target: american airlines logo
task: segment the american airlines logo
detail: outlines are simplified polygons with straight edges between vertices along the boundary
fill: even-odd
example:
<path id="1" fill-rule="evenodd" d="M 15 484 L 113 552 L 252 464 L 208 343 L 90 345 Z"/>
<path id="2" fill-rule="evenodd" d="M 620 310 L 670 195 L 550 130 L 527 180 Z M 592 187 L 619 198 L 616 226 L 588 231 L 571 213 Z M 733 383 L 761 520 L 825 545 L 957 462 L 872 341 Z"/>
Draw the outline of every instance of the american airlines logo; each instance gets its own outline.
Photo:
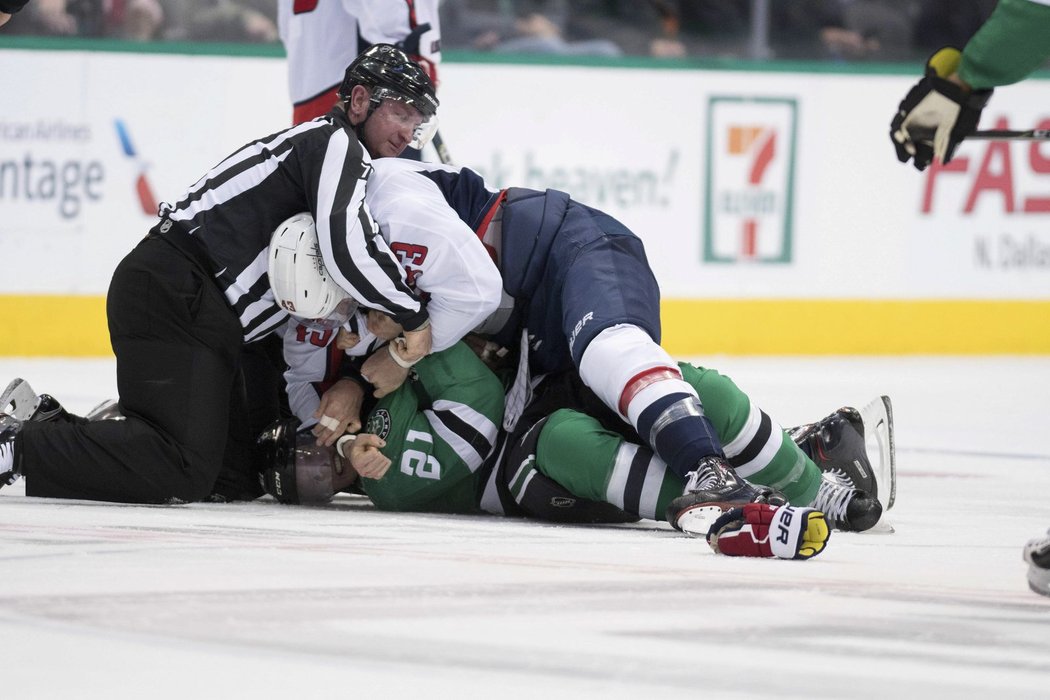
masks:
<path id="1" fill-rule="evenodd" d="M 791 261 L 797 104 L 793 99 L 712 97 L 708 104 L 706 150 L 703 261 L 715 263 L 757 262 L 762 263 L 787 263 Z"/>
<path id="2" fill-rule="evenodd" d="M 135 183 L 135 191 L 143 213 L 149 216 L 156 216 L 158 209 L 158 204 L 146 175 L 147 165 L 142 159 L 133 144 L 129 130 L 123 119 L 115 119 L 114 124 L 123 153 L 134 165 L 137 172 Z"/>

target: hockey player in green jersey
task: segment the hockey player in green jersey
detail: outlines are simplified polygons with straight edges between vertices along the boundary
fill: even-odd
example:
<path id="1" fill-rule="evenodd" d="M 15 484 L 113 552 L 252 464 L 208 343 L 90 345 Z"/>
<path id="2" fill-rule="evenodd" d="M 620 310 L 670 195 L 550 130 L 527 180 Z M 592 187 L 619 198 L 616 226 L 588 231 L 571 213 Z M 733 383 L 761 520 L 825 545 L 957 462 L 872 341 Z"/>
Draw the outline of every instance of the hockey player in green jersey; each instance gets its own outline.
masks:
<path id="1" fill-rule="evenodd" d="M 379 509 L 394 511 L 418 511 L 452 513 L 474 513 L 479 511 L 478 500 L 487 472 L 481 468 L 494 449 L 503 415 L 504 390 L 498 378 L 482 364 L 464 344 L 459 343 L 444 351 L 431 355 L 417 365 L 411 382 L 381 400 L 370 412 L 363 428 L 364 434 L 377 436 L 386 445 L 379 451 L 393 464 L 380 479 L 361 479 L 361 487 Z M 367 457 L 375 445 L 359 436 L 349 454 L 352 464 Z"/>
<path id="2" fill-rule="evenodd" d="M 375 394 L 382 401 L 366 414 L 365 431 L 345 456 L 362 478 L 364 490 L 381 509 L 462 512 L 473 509 L 575 522 L 628 517 L 667 518 L 676 528 L 706 533 L 706 527 L 690 523 L 717 510 L 699 506 L 708 502 L 786 502 L 823 512 L 838 530 L 863 531 L 875 525 L 882 513 L 876 479 L 866 459 L 859 418 L 842 409 L 818 424 L 800 429 L 797 440 L 823 461 L 818 468 L 786 434 L 726 378 L 688 366 L 673 369 L 692 394 L 701 391 L 717 404 L 718 423 L 709 428 L 724 453 L 701 459 L 693 473 L 679 475 L 610 405 L 587 386 L 575 368 L 548 371 L 542 384 L 531 383 L 533 400 L 522 403 L 510 422 L 503 414 L 505 386 L 469 349 L 452 345 L 446 354 L 418 366 L 408 389 Z M 309 330 L 316 322 L 305 316 L 286 339 L 313 356 L 321 349 L 324 381 L 317 385 L 305 374 L 289 375 L 289 395 L 319 395 L 319 403 L 295 402 L 297 416 L 317 439 L 314 447 L 331 446 L 352 425 L 361 426 L 363 390 L 337 369 L 346 362 L 338 352 L 389 341 L 385 349 L 397 361 L 398 326 L 376 330 L 360 319 L 344 343 L 332 343 L 332 330 Z M 325 275 L 310 260 L 312 247 L 309 226 L 296 235 L 291 273 L 275 276 L 274 294 L 284 308 L 300 308 L 299 290 L 323 290 Z M 286 423 L 266 440 L 274 452 L 268 490 L 283 500 L 305 500 L 284 493 L 299 484 L 299 439 Z M 565 448 L 558 441 L 538 460 L 536 441 L 554 433 L 567 436 Z M 505 354 L 506 370 L 516 368 L 513 385 L 517 385 L 522 370 L 513 353 Z M 557 460 L 582 443 L 587 453 L 563 463 Z M 635 390 L 644 393 L 657 381 L 641 376 Z M 892 465 L 886 489 L 892 502 Z M 278 249 L 274 259 L 286 259 L 285 249 Z M 377 336 L 366 342 L 364 327 Z M 838 469 L 845 480 L 837 479 L 831 469 Z M 488 341 L 479 340 L 482 357 Z M 757 490 L 747 479 L 767 488 Z M 661 430 L 659 420 L 650 430 Z"/>
<path id="3" fill-rule="evenodd" d="M 766 485 L 770 503 L 748 506 L 719 500 L 719 483 L 683 497 L 683 481 L 635 437 L 618 428 L 623 422 L 601 414 L 604 406 L 572 373 L 547 380 L 512 435 L 500 430 L 504 398 L 503 384 L 462 342 L 415 365 L 411 381 L 378 402 L 368 414 L 363 432 L 343 446 L 335 468 L 340 477 L 319 483 L 303 479 L 294 431 L 282 426 L 264 440 L 268 446 L 267 490 L 286 503 L 324 500 L 347 485 L 358 471 L 369 473 L 356 484 L 382 510 L 457 513 L 485 512 L 563 522 L 624 522 L 642 518 L 667 521 L 692 535 L 708 535 L 713 522 L 725 514 L 718 551 L 793 558 L 809 558 L 824 548 L 829 522 L 842 529 L 868 529 L 874 522 L 851 527 L 842 508 L 826 517 L 810 505 L 825 482 L 819 469 L 800 447 L 727 378 L 714 371 L 680 363 L 683 375 L 707 403 L 713 423 L 726 444 L 742 447 L 736 467 L 754 483 Z M 863 438 L 838 412 L 822 423 L 823 430 L 809 431 L 805 440 L 819 441 L 823 452 L 864 456 Z M 789 515 L 797 524 L 788 549 L 775 551 L 767 540 L 756 546 L 754 532 L 766 532 L 776 516 Z M 310 433 L 303 433 L 305 449 L 314 450 Z M 780 512 L 785 499 L 796 506 Z"/>

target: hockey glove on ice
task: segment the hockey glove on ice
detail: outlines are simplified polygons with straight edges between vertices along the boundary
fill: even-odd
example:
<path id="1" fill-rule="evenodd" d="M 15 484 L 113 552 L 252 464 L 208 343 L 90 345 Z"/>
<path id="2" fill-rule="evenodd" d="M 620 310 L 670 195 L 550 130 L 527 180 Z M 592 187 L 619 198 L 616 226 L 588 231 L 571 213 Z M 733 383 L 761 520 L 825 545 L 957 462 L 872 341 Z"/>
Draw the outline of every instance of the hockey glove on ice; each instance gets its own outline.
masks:
<path id="1" fill-rule="evenodd" d="M 830 536 L 830 528 L 823 513 L 812 508 L 785 506 L 776 507 L 766 504 L 755 503 L 727 511 L 715 521 L 707 535 L 707 541 L 714 551 L 728 556 L 773 557 L 784 559 L 809 559 L 823 551 Z"/>
<path id="2" fill-rule="evenodd" d="M 961 61 L 961 51 L 952 47 L 946 47 L 937 51 L 927 62 L 925 77 L 913 86 L 900 104 L 898 112 L 891 123 L 890 133 L 899 161 L 905 164 L 910 158 L 918 171 L 924 170 L 935 157 L 942 164 L 950 161 L 959 143 L 976 129 L 982 111 L 992 93 L 991 89 L 968 91 L 945 78 L 956 72 Z"/>

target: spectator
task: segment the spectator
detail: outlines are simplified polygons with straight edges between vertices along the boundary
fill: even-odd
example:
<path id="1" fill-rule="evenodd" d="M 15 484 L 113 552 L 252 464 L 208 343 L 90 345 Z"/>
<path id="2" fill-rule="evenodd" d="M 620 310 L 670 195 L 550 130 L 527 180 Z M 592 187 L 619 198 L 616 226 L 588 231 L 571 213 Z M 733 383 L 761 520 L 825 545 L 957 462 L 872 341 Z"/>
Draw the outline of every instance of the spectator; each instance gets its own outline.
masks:
<path id="1" fill-rule="evenodd" d="M 929 0 L 922 3 L 915 22 L 912 45 L 914 49 L 925 57 L 944 46 L 963 47 L 991 14 L 996 4 L 996 0 Z"/>
<path id="2" fill-rule="evenodd" d="M 441 9 L 441 21 L 447 46 L 502 53 L 548 54 L 602 56 L 619 56 L 623 53 L 619 46 L 607 39 L 573 40 L 566 36 L 570 20 L 569 4 L 564 0 L 510 0 L 506 3 L 495 0 L 446 0 Z"/>
<path id="3" fill-rule="evenodd" d="M 67 5 L 73 5 L 65 0 L 37 0 L 31 5 L 27 6 L 17 27 L 17 32 L 26 34 L 60 36 L 70 36 L 79 34 L 81 27 L 77 17 Z"/>
<path id="4" fill-rule="evenodd" d="M 122 38 L 133 41 L 149 41 L 157 38 L 158 33 L 164 22 L 165 15 L 161 6 L 157 0 L 127 0 L 123 9 L 123 15 L 118 35 Z"/>
<path id="5" fill-rule="evenodd" d="M 257 3 L 250 0 L 161 0 L 166 20 L 161 35 L 163 39 L 212 42 L 237 42 L 258 43 L 275 42 L 278 38 L 275 9 L 271 3 Z"/>
<path id="6" fill-rule="evenodd" d="M 6 24 L 11 18 L 13 13 L 15 13 L 22 9 L 28 0 L 0 0 L 0 26 Z"/>
<path id="7" fill-rule="evenodd" d="M 574 11 L 569 21 L 568 36 L 578 39 L 599 37 L 616 43 L 625 53 L 633 55 L 647 55 L 664 58 L 680 58 L 688 54 L 680 32 L 682 28 L 682 6 L 693 3 L 670 0 L 645 0 L 641 2 L 622 0 L 590 0 L 572 3 Z"/>

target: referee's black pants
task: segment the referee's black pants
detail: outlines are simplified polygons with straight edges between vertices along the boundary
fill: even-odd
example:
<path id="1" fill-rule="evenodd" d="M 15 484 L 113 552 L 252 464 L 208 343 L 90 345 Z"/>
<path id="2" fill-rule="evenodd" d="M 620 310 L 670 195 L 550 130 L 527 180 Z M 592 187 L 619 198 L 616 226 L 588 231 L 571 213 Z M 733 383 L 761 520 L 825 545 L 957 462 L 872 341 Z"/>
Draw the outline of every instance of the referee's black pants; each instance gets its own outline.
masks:
<path id="1" fill-rule="evenodd" d="M 239 321 L 202 263 L 157 234 L 151 234 L 126 256 L 114 273 L 107 299 L 107 313 L 112 346 L 117 359 L 117 382 L 123 421 L 110 420 L 91 423 L 26 423 L 15 447 L 29 496 L 88 499 L 133 503 L 160 503 L 207 500 L 222 469 L 233 415 L 235 423 L 245 412 L 239 362 L 243 333 Z"/>

